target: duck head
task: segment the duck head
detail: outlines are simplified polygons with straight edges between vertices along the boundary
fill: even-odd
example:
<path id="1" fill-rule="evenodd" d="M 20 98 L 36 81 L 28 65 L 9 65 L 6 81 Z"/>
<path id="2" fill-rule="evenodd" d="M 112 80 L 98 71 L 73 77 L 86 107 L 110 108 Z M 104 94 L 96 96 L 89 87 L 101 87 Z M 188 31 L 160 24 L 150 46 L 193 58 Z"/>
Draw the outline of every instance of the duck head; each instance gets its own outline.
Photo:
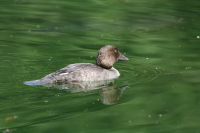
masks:
<path id="1" fill-rule="evenodd" d="M 96 58 L 96 63 L 97 65 L 102 67 L 106 69 L 108 69 L 112 68 L 113 64 L 117 61 L 125 61 L 129 60 L 128 58 L 121 54 L 118 48 L 114 46 L 110 45 L 107 45 L 103 47 L 98 51 L 97 60 Z"/>

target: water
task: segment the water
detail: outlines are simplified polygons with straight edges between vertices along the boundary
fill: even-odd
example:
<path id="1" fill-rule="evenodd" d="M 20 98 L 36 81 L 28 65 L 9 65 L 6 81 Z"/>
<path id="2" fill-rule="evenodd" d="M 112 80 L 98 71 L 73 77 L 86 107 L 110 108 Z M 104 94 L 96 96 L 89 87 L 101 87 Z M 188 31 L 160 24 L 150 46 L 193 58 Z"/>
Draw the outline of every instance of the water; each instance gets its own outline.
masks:
<path id="1" fill-rule="evenodd" d="M 200 2 L 196 0 L 176 2 L 171 0 L 165 1 L 154 0 L 152 1 L 135 1 L 125 0 L 103 1 L 94 0 L 92 1 L 63 1 L 59 0 L 39 1 L 13 0 L 15 1 L 5 1 L 1 4 L 0 25 L 0 70 L 1 74 L 0 83 L 0 131 L 4 133 L 51 132 L 119 132 L 149 132 L 153 133 L 158 132 L 187 132 L 196 133 L 200 132 L 199 123 L 200 125 L 200 105 L 199 101 L 200 93 L 200 74 L 199 65 L 200 54 L 199 10 Z M 95 63 L 97 52 L 101 47 L 108 44 L 117 46 L 123 54 L 129 58 L 129 61 L 123 62 L 117 62 L 114 66 L 122 75 L 112 83 L 93 90 L 68 90 L 53 86 L 29 86 L 22 84 L 25 81 L 38 79 L 69 64 L 82 62 Z"/>

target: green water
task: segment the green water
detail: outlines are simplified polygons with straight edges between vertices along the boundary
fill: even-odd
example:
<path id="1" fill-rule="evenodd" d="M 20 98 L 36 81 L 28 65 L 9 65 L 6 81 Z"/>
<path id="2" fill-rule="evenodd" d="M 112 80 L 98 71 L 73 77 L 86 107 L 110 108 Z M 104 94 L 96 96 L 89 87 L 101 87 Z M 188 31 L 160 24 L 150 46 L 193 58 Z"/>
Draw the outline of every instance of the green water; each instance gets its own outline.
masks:
<path id="1" fill-rule="evenodd" d="M 83 1 L 79 0 L 34 0 L 15 0 L 11 1 L 3 1 L 0 6 L 0 109 L 0 131 L 4 133 L 27 133 L 31 132 L 52 133 L 58 132 L 99 133 L 105 132 L 112 133 L 200 133 L 200 60 L 200 4 L 199 0 L 183 0 L 179 2 L 171 0 L 153 0 L 149 1 L 145 0 L 136 1 L 130 0 L 87 0 Z M 25 81 L 38 79 L 69 64 L 82 62 L 95 63 L 97 52 L 101 47 L 108 44 L 117 46 L 123 54 L 129 58 L 129 61 L 123 62 L 117 62 L 114 66 L 122 75 L 106 88 L 95 89 L 90 91 L 76 92 L 64 89 L 62 90 L 55 87 L 35 86 L 29 86 L 22 84 Z"/>

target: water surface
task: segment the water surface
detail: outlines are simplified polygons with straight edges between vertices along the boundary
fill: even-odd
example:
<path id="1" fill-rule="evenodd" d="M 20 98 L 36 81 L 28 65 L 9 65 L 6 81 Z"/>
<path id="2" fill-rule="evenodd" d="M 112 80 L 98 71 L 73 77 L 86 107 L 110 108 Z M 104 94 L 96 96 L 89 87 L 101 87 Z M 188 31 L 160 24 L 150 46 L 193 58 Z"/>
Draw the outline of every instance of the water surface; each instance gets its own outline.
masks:
<path id="1" fill-rule="evenodd" d="M 177 132 L 196 133 L 200 132 L 199 123 L 200 125 L 200 90 L 200 68 L 200 48 L 199 44 L 200 38 L 200 27 L 199 10 L 200 2 L 196 0 L 176 2 L 171 0 L 159 1 L 160 0 L 146 1 L 116 0 L 108 1 L 89 0 L 83 1 L 42 0 L 37 1 L 16 0 L 12 1 L 5 1 L 1 4 L 0 25 L 0 70 L 1 74 L 0 81 L 0 129 L 3 133 L 20 132 L 79 132 L 83 133 L 90 132 L 100 133 L 105 132 L 142 132 L 155 133 L 168 132 L 173 133 Z M 25 81 L 38 79 L 69 64 L 82 62 L 95 63 L 97 52 L 103 45 L 114 45 L 118 47 L 122 53 L 129 58 L 129 61 L 123 62 L 117 62 L 114 66 L 122 75 L 112 83 L 97 89 L 84 91 L 74 91 L 66 89 L 60 89 L 54 86 L 29 86 L 22 84 Z"/>

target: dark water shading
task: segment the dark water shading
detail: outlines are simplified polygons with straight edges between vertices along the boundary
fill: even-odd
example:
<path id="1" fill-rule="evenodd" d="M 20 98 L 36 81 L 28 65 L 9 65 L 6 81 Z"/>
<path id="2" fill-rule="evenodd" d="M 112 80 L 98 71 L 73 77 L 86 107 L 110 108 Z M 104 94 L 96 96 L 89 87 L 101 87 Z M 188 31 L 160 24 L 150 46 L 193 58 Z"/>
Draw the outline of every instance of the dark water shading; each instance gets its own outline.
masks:
<path id="1" fill-rule="evenodd" d="M 169 1 L 158 1 L 160 0 L 146 1 L 116 0 L 104 1 L 92 0 L 80 1 L 45 0 L 36 1 L 15 0 L 1 2 L 0 28 L 0 131 L 4 133 L 51 132 L 78 132 L 82 133 L 93 132 L 97 133 L 108 132 L 115 132 L 122 133 L 126 132 L 171 133 L 179 132 L 184 133 L 196 133 L 200 132 L 200 79 L 200 60 L 200 47 L 199 43 L 200 39 L 200 9 L 199 11 L 200 3 L 198 0 Z M 112 83 L 97 89 L 86 91 L 78 91 L 74 92 L 69 89 L 58 89 L 54 86 L 27 86 L 22 83 L 26 81 L 38 79 L 69 64 L 82 62 L 95 63 L 97 52 L 101 47 L 108 44 L 117 46 L 123 54 L 130 59 L 126 62 L 117 62 L 114 66 L 122 75 Z M 108 104 L 112 96 L 115 97 L 112 104 Z M 125 85 L 125 91 L 121 85 Z"/>

